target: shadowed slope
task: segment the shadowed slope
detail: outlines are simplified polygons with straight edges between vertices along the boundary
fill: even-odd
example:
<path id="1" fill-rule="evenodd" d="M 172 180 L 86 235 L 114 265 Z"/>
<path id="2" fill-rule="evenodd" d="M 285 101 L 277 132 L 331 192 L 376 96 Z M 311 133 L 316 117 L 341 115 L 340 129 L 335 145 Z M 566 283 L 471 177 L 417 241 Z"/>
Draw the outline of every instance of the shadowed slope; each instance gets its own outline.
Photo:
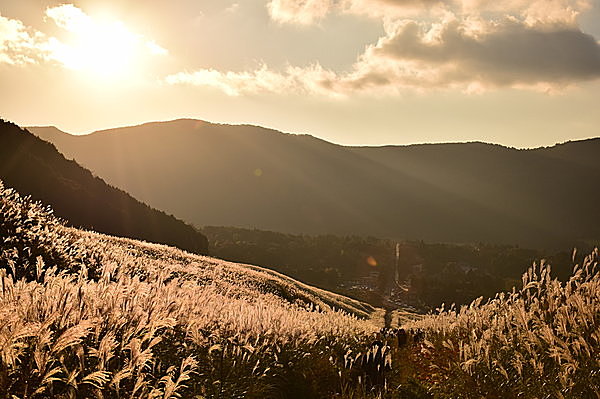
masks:
<path id="1" fill-rule="evenodd" d="M 369 234 L 379 236 L 452 242 L 490 242 L 564 248 L 582 240 L 600 237 L 597 227 L 585 222 L 583 215 L 598 211 L 600 190 L 586 183 L 600 178 L 598 169 L 546 154 L 548 150 L 522 151 L 483 143 L 449 144 L 394 147 L 343 147 L 306 135 L 293 135 L 253 126 L 218 125 L 194 120 L 176 120 L 96 132 L 86 136 L 72 136 L 51 128 L 31 128 L 35 133 L 55 143 L 60 151 L 82 163 L 113 184 L 128 191 L 155 207 L 166 210 L 196 225 L 232 225 L 295 233 Z"/>
<path id="2" fill-rule="evenodd" d="M 0 178 L 19 191 L 52 206 L 58 215 L 74 225 L 107 233 L 174 245 L 186 250 L 199 253 L 206 253 L 208 249 L 207 239 L 192 227 L 164 213 L 151 208 L 122 191 L 109 186 L 101 179 L 96 177 L 73 161 L 66 160 L 53 145 L 44 141 L 13 124 L 2 121 L 0 125 Z"/>

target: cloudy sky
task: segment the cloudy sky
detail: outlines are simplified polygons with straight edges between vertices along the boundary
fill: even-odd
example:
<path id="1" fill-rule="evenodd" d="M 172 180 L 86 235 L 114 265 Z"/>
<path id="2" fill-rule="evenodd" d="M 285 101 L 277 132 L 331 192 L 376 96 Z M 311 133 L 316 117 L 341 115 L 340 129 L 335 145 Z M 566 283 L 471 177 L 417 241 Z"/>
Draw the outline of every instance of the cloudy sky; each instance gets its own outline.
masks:
<path id="1" fill-rule="evenodd" d="M 218 122 L 258 124 L 288 132 L 308 133 L 340 144 L 376 145 L 478 140 L 518 147 L 549 145 L 566 140 L 600 136 L 600 0 L 167 0 L 84 0 L 67 3 L 41 0 L 2 0 L 0 11 L 0 117 L 25 125 L 54 125 L 71 133 L 84 133 L 103 128 L 188 117 Z"/>

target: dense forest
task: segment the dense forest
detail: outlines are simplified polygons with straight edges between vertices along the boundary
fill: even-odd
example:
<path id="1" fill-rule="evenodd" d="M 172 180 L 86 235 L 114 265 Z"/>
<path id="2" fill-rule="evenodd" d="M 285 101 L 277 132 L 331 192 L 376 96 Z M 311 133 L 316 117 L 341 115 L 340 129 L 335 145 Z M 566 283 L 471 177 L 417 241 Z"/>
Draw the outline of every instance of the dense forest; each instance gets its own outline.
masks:
<path id="1" fill-rule="evenodd" d="M 398 243 L 392 240 L 369 237 L 322 235 L 318 236 L 286 234 L 262 230 L 209 226 L 201 230 L 209 238 L 211 254 L 223 259 L 268 267 L 310 284 L 363 299 L 380 306 L 383 298 L 394 291 L 401 302 L 425 309 L 435 308 L 442 303 L 466 304 L 480 296 L 491 298 L 499 291 L 508 291 L 520 282 L 522 274 L 534 263 L 544 259 L 553 265 L 553 274 L 563 280 L 571 274 L 571 252 L 566 251 L 549 254 L 536 250 L 510 246 L 482 244 L 454 244 L 428 243 L 421 241 L 406 241 Z M 394 289 L 396 269 L 396 247 L 399 243 L 398 272 L 404 291 Z M 590 248 L 580 248 L 582 253 Z"/>
<path id="2" fill-rule="evenodd" d="M 110 234 L 168 244 L 197 253 L 206 253 L 208 245 L 206 238 L 192 227 L 173 217 L 150 207 L 138 201 L 125 192 L 110 186 L 74 161 L 65 159 L 52 144 L 44 141 L 25 130 L 12 123 L 0 120 L 0 178 L 7 185 L 47 205 L 51 205 L 57 216 L 67 220 L 71 225 Z"/>

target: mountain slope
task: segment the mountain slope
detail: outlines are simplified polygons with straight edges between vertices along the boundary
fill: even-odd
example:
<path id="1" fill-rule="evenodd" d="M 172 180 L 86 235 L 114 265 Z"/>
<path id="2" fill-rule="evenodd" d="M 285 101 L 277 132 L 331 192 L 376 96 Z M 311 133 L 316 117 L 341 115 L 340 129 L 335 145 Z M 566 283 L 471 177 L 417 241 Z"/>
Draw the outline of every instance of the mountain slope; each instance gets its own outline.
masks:
<path id="1" fill-rule="evenodd" d="M 546 156 L 560 160 L 596 169 L 596 170 L 600 169 L 600 163 L 598 160 L 598 154 L 600 154 L 600 138 L 591 139 L 576 141 L 571 141 L 553 146 L 532 150 L 532 152 L 538 153 L 542 153 Z"/>
<path id="2" fill-rule="evenodd" d="M 65 227 L 45 208 L 3 186 L 0 179 L 0 340 L 0 396 L 52 398 L 81 397 L 193 398 L 334 398 L 360 369 L 346 367 L 345 356 L 352 352 L 353 359 L 369 350 L 372 334 L 379 330 L 377 322 L 369 318 L 374 312 L 373 308 L 360 302 L 308 286 L 269 270 L 188 253 L 175 248 Z M 29 248 L 36 250 L 33 260 Z"/>
<path id="3" fill-rule="evenodd" d="M 353 234 L 452 242 L 490 242 L 542 247 L 569 247 L 581 240 L 598 239 L 600 229 L 588 222 L 587 215 L 599 213 L 600 191 L 592 182 L 600 180 L 600 171 L 589 163 L 573 162 L 579 155 L 593 152 L 586 143 L 565 144 L 569 155 L 553 156 L 553 148 L 526 151 L 479 143 L 378 147 L 343 147 L 306 135 L 293 135 L 253 126 L 218 125 L 194 120 L 176 120 L 96 132 L 85 136 L 72 136 L 51 128 L 32 128 L 33 132 L 56 144 L 60 151 L 80 162 L 111 183 L 132 193 L 144 201 L 197 225 L 231 225 L 294 233 L 314 233 Z"/>
<path id="4" fill-rule="evenodd" d="M 64 227 L 47 209 L 5 187 L 0 180 L 0 391 L 3 397 L 68 398 L 236 398 L 259 399 L 410 398 L 540 398 L 540 392 L 566 398 L 593 398 L 600 389 L 600 342 L 598 338 L 600 305 L 599 249 L 573 268 L 573 274 L 565 284 L 552 278 L 549 265 L 532 266 L 523 276 L 522 285 L 484 302 L 481 297 L 468 306 L 446 309 L 424 317 L 414 317 L 398 329 L 380 329 L 372 308 L 357 301 L 321 291 L 264 269 L 191 254 L 169 247 Z"/>
<path id="5" fill-rule="evenodd" d="M 566 242 L 561 236 L 549 237 L 549 232 L 567 232 L 578 239 L 600 238 L 600 230 L 589 221 L 588 216 L 600 212 L 600 187 L 590 183 L 600 178 L 600 170 L 586 153 L 596 151 L 598 140 L 584 142 L 575 142 L 558 146 L 533 150 L 519 150 L 481 143 L 418 145 L 401 147 L 351 148 L 353 152 L 389 168 L 405 173 L 416 179 L 430 184 L 494 212 L 497 217 L 506 217 L 518 221 L 528 229 L 534 228 L 543 237 L 555 238 L 557 242 Z M 502 230 L 502 224 L 495 218 L 487 220 Z M 536 243 L 530 239 L 517 244 Z M 564 152 L 556 151 L 563 146 Z"/>
<path id="6" fill-rule="evenodd" d="M 66 160 L 52 145 L 11 123 L 2 121 L 0 125 L 0 179 L 17 190 L 52 206 L 57 215 L 69 221 L 72 225 L 107 233 L 169 244 L 197 253 L 206 253 L 208 249 L 207 239 L 192 227 L 164 213 L 151 208 L 122 191 L 109 186 L 101 179 L 96 177 L 73 161 Z"/>

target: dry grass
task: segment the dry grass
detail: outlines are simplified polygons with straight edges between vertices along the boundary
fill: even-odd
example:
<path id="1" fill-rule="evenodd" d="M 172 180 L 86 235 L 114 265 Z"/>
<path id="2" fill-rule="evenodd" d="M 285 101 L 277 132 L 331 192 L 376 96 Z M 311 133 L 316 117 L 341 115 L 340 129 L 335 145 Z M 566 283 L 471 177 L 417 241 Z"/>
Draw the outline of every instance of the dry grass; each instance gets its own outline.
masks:
<path id="1" fill-rule="evenodd" d="M 271 271 L 190 254 L 168 247 L 66 228 L 44 209 L 10 190 L 1 190 L 3 211 L 0 225 L 10 226 L 3 254 L 11 254 L 11 266 L 0 269 L 0 390 L 3 396 L 24 398 L 41 397 L 190 397 L 194 395 L 219 398 L 240 397 L 272 397 L 292 388 L 332 395 L 341 388 L 347 373 L 342 356 L 350 350 L 361 351 L 378 327 L 366 318 L 374 309 L 357 301 L 310 287 Z M 21 256 L 34 242 L 39 248 L 34 256 Z M 13 252 L 11 244 L 21 242 L 22 252 Z M 27 224 L 29 220 L 37 220 L 34 231 Z M 55 252 L 64 255 L 56 262 Z"/>
<path id="2" fill-rule="evenodd" d="M 426 339 L 422 347 L 421 369 L 431 383 L 433 392 L 453 398 L 600 398 L 600 274 L 598 270 L 598 249 L 574 268 L 572 277 L 565 284 L 551 278 L 551 267 L 545 264 L 535 265 L 523 276 L 523 287 L 510 293 L 503 293 L 483 305 L 480 300 L 458 310 L 447 310 L 410 324 L 410 328 L 426 330 Z"/>
<path id="3" fill-rule="evenodd" d="M 12 398 L 416 398 L 571 398 L 575 399 L 600 398 L 600 274 L 597 269 L 598 251 L 592 253 L 565 284 L 551 278 L 549 265 L 534 266 L 523 277 L 523 288 L 498 295 L 486 304 L 479 300 L 459 310 L 445 310 L 418 320 L 404 312 L 395 312 L 391 321 L 412 331 L 406 346 L 399 347 L 395 330 L 378 333 L 383 314 L 363 303 L 308 286 L 270 270 L 194 255 L 169 247 L 67 228 L 44 208 L 0 185 L 0 397 Z"/>

